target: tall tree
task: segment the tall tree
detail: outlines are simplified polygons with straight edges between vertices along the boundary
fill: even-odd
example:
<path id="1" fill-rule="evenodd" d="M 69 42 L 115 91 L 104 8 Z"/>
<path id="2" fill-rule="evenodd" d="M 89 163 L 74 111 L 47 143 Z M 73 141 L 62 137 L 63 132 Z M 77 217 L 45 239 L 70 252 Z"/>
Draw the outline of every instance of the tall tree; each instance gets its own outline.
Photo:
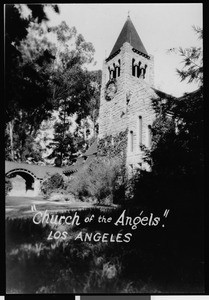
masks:
<path id="1" fill-rule="evenodd" d="M 141 172 L 137 180 L 135 195 L 136 197 L 143 193 L 147 195 L 149 187 L 152 187 L 150 198 L 158 199 L 158 204 L 162 198 L 167 203 L 174 205 L 179 198 L 182 202 L 190 201 L 191 205 L 195 203 L 196 197 L 200 196 L 202 188 L 204 163 L 203 134 L 203 127 L 204 123 L 203 114 L 204 109 L 203 104 L 203 69 L 202 50 L 198 47 L 192 47 L 188 49 L 179 48 L 178 52 L 184 59 L 184 66 L 182 70 L 177 70 L 177 74 L 180 76 L 181 80 L 188 80 L 189 83 L 195 80 L 199 85 L 198 89 L 192 93 L 188 93 L 179 98 L 175 98 L 158 91 L 158 98 L 153 100 L 153 106 L 156 112 L 157 117 L 152 127 L 152 131 L 153 141 L 151 150 L 146 152 L 146 158 L 152 167 L 152 173 Z M 202 35 L 202 29 L 197 29 L 200 39 Z"/>
<path id="2" fill-rule="evenodd" d="M 56 124 L 55 131 L 55 141 L 56 146 L 53 152 L 50 156 L 55 155 L 53 156 L 59 159 L 55 161 L 60 165 L 63 159 L 68 157 L 69 161 L 71 158 L 73 153 L 77 152 L 79 148 L 83 146 L 84 140 L 81 143 L 81 138 L 78 134 L 74 136 L 74 143 L 68 131 L 69 127 L 68 118 L 76 113 L 76 121 L 79 127 L 81 125 L 81 121 L 89 115 L 92 115 L 96 121 L 96 111 L 98 108 L 98 93 L 99 87 L 96 83 L 97 77 L 86 69 L 86 66 L 93 61 L 94 49 L 92 43 L 86 42 L 82 35 L 77 33 L 75 27 L 70 28 L 64 21 L 58 26 L 53 27 L 49 30 L 56 37 L 57 43 L 55 53 L 56 60 L 54 61 L 51 79 L 50 83 L 52 92 L 52 99 L 54 108 L 58 110 L 61 122 Z M 59 140 L 62 141 L 62 145 L 56 142 Z"/>
<path id="3" fill-rule="evenodd" d="M 23 49 L 21 44 L 26 38 L 31 24 L 35 24 L 36 27 L 40 28 L 41 24 L 47 20 L 47 17 L 44 11 L 44 5 L 29 5 L 32 14 L 29 18 L 24 18 L 21 13 L 22 9 L 21 5 L 11 5 L 9 4 L 5 6 L 6 17 L 5 20 L 5 90 L 6 120 L 11 120 L 18 108 L 27 108 L 31 106 L 38 107 L 40 103 L 46 95 L 46 92 L 44 94 L 45 87 L 41 85 L 42 80 L 39 67 L 41 67 L 46 62 L 50 62 L 48 61 L 54 57 L 46 50 L 48 45 L 39 46 L 37 42 L 30 46 L 27 52 L 29 55 L 28 59 L 24 52 L 27 49 Z M 33 56 L 36 51 L 36 57 Z M 57 10 L 56 6 L 52 6 Z M 29 94 L 31 100 L 29 102 Z M 44 93 L 43 97 L 41 93 Z M 39 99 L 41 95 L 41 101 Z"/>
<path id="4" fill-rule="evenodd" d="M 77 143 L 73 142 L 73 138 L 68 131 L 69 127 L 68 118 L 74 114 L 77 115 L 76 121 L 79 127 L 82 119 L 85 119 L 89 115 L 91 116 L 95 127 L 98 112 L 99 94 L 98 74 L 87 71 L 86 66 L 93 61 L 94 49 L 92 44 L 85 41 L 82 35 L 77 33 L 75 26 L 71 28 L 64 22 L 57 26 L 51 27 L 47 26 L 47 17 L 44 11 L 44 5 L 27 5 L 31 12 L 30 18 L 23 19 L 21 12 L 22 6 L 13 5 L 8 7 L 7 14 L 7 47 L 11 49 L 14 53 L 14 61 L 10 64 L 11 61 L 9 53 L 6 62 L 6 117 L 7 121 L 6 134 L 7 140 L 6 144 L 8 150 L 6 154 L 9 159 L 13 159 L 25 160 L 28 152 L 29 143 L 35 143 L 36 134 L 42 121 L 45 120 L 51 116 L 52 111 L 57 110 L 59 111 L 60 122 L 55 124 L 55 139 L 53 145 L 53 154 L 59 161 L 68 156 L 70 158 L 72 153 L 77 151 L 79 147 L 83 146 L 79 135 L 77 135 Z M 13 15 L 21 22 L 22 34 L 13 33 L 12 23 L 14 19 Z M 58 10 L 56 5 L 51 5 L 56 12 Z M 41 155 L 34 154 L 36 159 Z"/>
<path id="5" fill-rule="evenodd" d="M 185 166 L 186 162 L 195 163 L 195 158 L 188 157 L 194 154 L 195 149 L 202 153 L 203 123 L 203 64 L 202 51 L 201 47 L 194 47 L 183 49 L 180 47 L 177 51 L 183 58 L 184 65 L 182 70 L 177 69 L 177 74 L 180 76 L 181 80 L 188 80 L 188 84 L 195 80 L 198 83 L 199 87 L 195 92 L 189 93 L 179 98 L 171 97 L 165 94 L 163 95 L 159 93 L 159 98 L 152 101 L 158 118 L 156 120 L 153 127 L 153 134 L 154 141 L 152 149 L 153 167 L 155 167 L 161 155 L 162 162 L 159 161 L 159 168 L 163 163 L 163 156 L 169 148 L 170 150 L 165 157 L 164 162 L 166 162 L 170 158 L 168 166 L 172 165 L 172 162 L 180 167 L 181 163 Z M 193 27 L 201 39 L 202 36 L 202 29 Z M 179 157 L 173 161 L 173 155 Z M 162 98 L 164 98 L 164 103 L 162 103 Z M 201 162 L 198 158 L 197 163 Z"/>
<path id="6" fill-rule="evenodd" d="M 5 7 L 6 17 L 5 24 L 5 100 L 6 124 L 7 136 L 10 141 L 10 145 L 7 149 L 7 157 L 13 160 L 15 159 L 14 142 L 14 130 L 20 122 L 19 121 L 24 118 L 30 128 L 25 128 L 25 131 L 30 134 L 40 123 L 41 119 L 45 118 L 51 108 L 49 101 L 49 90 L 47 80 L 48 82 L 49 77 L 45 67 L 48 62 L 54 59 L 52 55 L 46 48 L 42 47 L 41 51 L 35 56 L 32 55 L 39 46 L 30 47 L 30 56 L 25 55 L 22 43 L 26 38 L 31 24 L 34 23 L 39 26 L 48 20 L 44 10 L 44 5 L 28 5 L 28 7 L 31 11 L 31 16 L 24 18 L 22 14 L 22 5 L 11 5 L 7 4 Z M 59 8 L 55 5 L 50 5 L 57 13 Z"/>

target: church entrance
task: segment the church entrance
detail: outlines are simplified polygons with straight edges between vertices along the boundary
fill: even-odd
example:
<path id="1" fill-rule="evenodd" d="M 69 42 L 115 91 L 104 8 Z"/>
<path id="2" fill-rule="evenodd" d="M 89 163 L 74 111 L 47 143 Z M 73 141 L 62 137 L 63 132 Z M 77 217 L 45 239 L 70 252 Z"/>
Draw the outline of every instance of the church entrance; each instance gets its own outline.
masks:
<path id="1" fill-rule="evenodd" d="M 14 170 L 13 172 L 8 174 L 7 176 L 10 180 L 12 184 L 12 189 L 8 194 L 8 196 L 22 196 L 32 197 L 36 196 L 37 192 L 35 188 L 35 178 L 30 174 L 23 171 L 16 171 Z"/>

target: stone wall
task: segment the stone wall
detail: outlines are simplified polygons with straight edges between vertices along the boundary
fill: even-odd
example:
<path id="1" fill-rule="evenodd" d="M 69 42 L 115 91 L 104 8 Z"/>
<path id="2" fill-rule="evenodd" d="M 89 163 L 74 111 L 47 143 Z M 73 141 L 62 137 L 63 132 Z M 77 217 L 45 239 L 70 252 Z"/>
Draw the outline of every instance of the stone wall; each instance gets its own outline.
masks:
<path id="1" fill-rule="evenodd" d="M 98 152 L 98 154 L 105 155 L 120 155 L 122 150 L 126 166 L 138 167 L 143 165 L 143 152 L 139 144 L 139 116 L 142 116 L 142 144 L 146 146 L 148 142 L 149 126 L 151 126 L 155 118 L 155 114 L 152 105 L 152 98 L 157 97 L 152 87 L 154 83 L 154 61 L 152 55 L 149 59 L 132 51 L 132 46 L 128 43 L 125 42 L 119 53 L 113 58 L 107 62 L 104 62 L 103 71 L 101 95 L 99 119 Z M 109 72 L 108 67 L 112 68 L 113 64 L 117 64 L 120 59 L 120 76 L 116 77 L 117 91 L 114 97 L 111 101 L 106 101 L 105 96 L 105 88 L 109 78 Z M 132 75 L 132 59 L 139 60 L 143 64 L 147 64 L 147 70 L 144 78 L 139 77 L 139 78 Z M 130 148 L 130 131 L 133 135 L 132 138 L 133 144 L 132 151 Z"/>

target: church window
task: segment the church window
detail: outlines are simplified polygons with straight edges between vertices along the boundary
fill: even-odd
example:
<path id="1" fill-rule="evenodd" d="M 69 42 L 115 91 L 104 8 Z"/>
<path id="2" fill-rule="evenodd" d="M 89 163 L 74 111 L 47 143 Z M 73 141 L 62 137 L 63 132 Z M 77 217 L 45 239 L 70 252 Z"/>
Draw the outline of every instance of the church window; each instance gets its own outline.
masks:
<path id="1" fill-rule="evenodd" d="M 108 66 L 109 74 L 109 80 L 115 78 L 114 75 L 114 70 L 109 67 Z"/>
<path id="2" fill-rule="evenodd" d="M 110 67 L 108 67 L 109 73 L 109 81 L 111 78 L 111 72 Z"/>
<path id="3" fill-rule="evenodd" d="M 138 121 L 138 131 L 139 143 L 139 147 L 143 146 L 142 145 L 142 116 L 139 116 Z"/>
<path id="4" fill-rule="evenodd" d="M 140 61 L 137 67 L 137 77 L 139 78 L 141 74 L 141 70 L 140 65 L 141 67 L 141 63 Z"/>
<path id="5" fill-rule="evenodd" d="M 118 78 L 120 75 L 120 67 L 121 63 L 120 62 L 120 58 L 118 61 L 119 64 L 118 69 Z"/>
<path id="6" fill-rule="evenodd" d="M 116 67 L 114 62 L 113 67 L 114 67 L 113 72 L 113 77 L 111 78 L 116 78 L 117 72 Z"/>
<path id="7" fill-rule="evenodd" d="M 151 147 L 152 137 L 152 130 L 151 125 L 148 125 L 147 130 L 147 147 L 150 148 Z"/>
<path id="8" fill-rule="evenodd" d="M 133 152 L 133 131 L 130 131 L 130 151 Z"/>
<path id="9" fill-rule="evenodd" d="M 146 71 L 147 67 L 146 63 L 143 69 L 142 67 L 142 77 L 145 78 Z"/>
<path id="10" fill-rule="evenodd" d="M 132 59 L 132 75 L 135 76 L 135 64 L 134 66 L 135 59 Z"/>
<path id="11" fill-rule="evenodd" d="M 115 78 L 120 76 L 120 58 L 118 61 L 118 65 L 115 66 L 115 70 L 116 76 Z"/>
<path id="12" fill-rule="evenodd" d="M 118 76 L 119 72 L 119 67 L 117 65 L 115 68 L 115 78 L 119 77 L 119 74 Z"/>
<path id="13" fill-rule="evenodd" d="M 132 59 L 132 75 L 139 78 L 140 77 L 142 77 L 144 79 L 145 77 L 147 66 L 145 63 L 144 68 L 141 62 L 139 61 L 138 65 L 137 63 L 136 65 L 135 59 Z"/>
<path id="14" fill-rule="evenodd" d="M 114 78 L 114 70 L 111 70 L 110 73 L 110 79 Z"/>

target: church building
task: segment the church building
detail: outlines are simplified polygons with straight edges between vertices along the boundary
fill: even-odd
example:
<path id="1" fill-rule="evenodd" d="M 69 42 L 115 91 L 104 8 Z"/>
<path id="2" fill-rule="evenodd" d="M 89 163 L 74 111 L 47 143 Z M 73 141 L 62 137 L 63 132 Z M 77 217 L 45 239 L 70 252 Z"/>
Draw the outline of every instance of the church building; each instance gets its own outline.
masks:
<path id="1" fill-rule="evenodd" d="M 129 15 L 108 57 L 104 60 L 102 74 L 102 83 L 100 99 L 99 120 L 98 119 L 99 130 L 97 139 L 82 156 L 77 161 L 73 167 L 69 167 L 75 171 L 81 168 L 84 163 L 88 163 L 96 156 L 107 156 L 112 157 L 116 156 L 121 158 L 129 174 L 136 169 L 145 169 L 149 170 L 149 166 L 143 161 L 144 151 L 145 148 L 150 149 L 152 142 L 152 124 L 156 117 L 152 103 L 152 99 L 159 99 L 159 92 L 161 100 L 169 95 L 154 88 L 154 59 L 152 55 L 147 52 L 131 20 Z"/>
<path id="2" fill-rule="evenodd" d="M 97 143 L 97 149 L 98 155 L 108 155 L 112 156 L 116 155 L 122 157 L 127 167 L 130 171 L 136 168 L 142 168 L 146 167 L 143 161 L 143 151 L 144 147 L 151 148 L 152 132 L 152 124 L 155 118 L 155 113 L 152 106 L 152 98 L 156 98 L 154 86 L 154 60 L 152 55 L 147 52 L 131 20 L 129 15 L 109 56 L 103 63 L 102 78 L 102 84 L 100 100 L 99 121 L 99 131 Z"/>

